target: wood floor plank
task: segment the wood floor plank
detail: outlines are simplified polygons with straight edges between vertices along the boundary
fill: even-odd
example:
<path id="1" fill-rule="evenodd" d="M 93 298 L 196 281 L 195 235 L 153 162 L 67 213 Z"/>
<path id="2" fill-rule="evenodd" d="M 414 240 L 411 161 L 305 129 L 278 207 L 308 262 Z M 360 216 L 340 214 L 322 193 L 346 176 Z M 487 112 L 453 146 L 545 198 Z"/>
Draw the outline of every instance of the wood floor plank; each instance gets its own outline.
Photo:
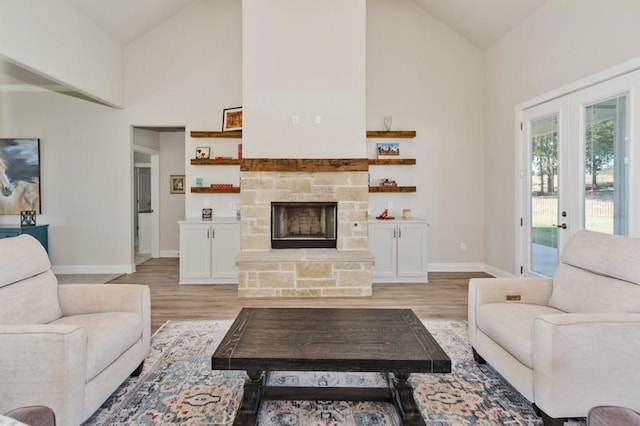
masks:
<path id="1" fill-rule="evenodd" d="M 408 308 L 413 310 L 419 318 L 467 319 L 467 291 L 469 278 L 491 276 L 483 272 L 471 273 L 429 273 L 429 283 L 422 284 L 408 283 L 374 284 L 372 297 L 361 298 L 237 298 L 237 285 L 178 285 L 179 271 L 178 259 L 172 258 L 150 259 L 137 267 L 137 272 L 123 275 L 111 281 L 111 284 L 135 283 L 149 285 L 151 294 L 152 314 L 152 332 L 156 331 L 162 324 L 169 320 L 213 320 L 234 319 L 243 307 L 324 307 L 347 308 Z"/>

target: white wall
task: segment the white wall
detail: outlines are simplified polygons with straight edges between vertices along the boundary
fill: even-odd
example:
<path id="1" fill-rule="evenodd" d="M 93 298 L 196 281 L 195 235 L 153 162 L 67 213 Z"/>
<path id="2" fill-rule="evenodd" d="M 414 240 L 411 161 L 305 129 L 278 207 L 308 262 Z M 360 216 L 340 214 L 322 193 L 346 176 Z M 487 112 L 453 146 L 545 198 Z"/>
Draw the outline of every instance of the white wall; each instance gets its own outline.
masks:
<path id="1" fill-rule="evenodd" d="M 222 109 L 242 105 L 242 4 L 236 0 L 198 0 L 125 48 L 125 110 L 116 110 L 57 94 L 3 94 L 0 100 L 1 137 L 40 137 L 43 141 L 43 216 L 37 219 L 51 224 L 52 262 L 66 270 L 121 271 L 132 264 L 132 126 L 185 126 L 187 134 L 182 155 L 176 154 L 177 161 L 183 161 L 188 187 L 195 184 L 195 176 L 203 176 L 206 182 L 239 182 L 238 166 L 201 167 L 189 165 L 197 146 L 210 146 L 215 155 L 236 155 L 238 139 L 193 139 L 189 135 L 190 130 L 221 130 Z M 418 186 L 416 194 L 371 194 L 372 214 L 385 207 L 390 199 L 397 215 L 405 206 L 430 221 L 430 269 L 465 269 L 483 263 L 484 220 L 483 105 L 483 53 L 409 0 L 368 0 L 366 4 L 366 105 L 366 129 L 382 129 L 382 115 L 394 115 L 394 129 L 416 129 L 418 137 L 401 141 L 404 156 L 417 158 L 417 166 L 379 170 L 374 173 L 395 176 L 401 184 Z M 184 213 L 186 217 L 199 216 L 203 206 L 213 207 L 216 216 L 234 216 L 239 197 L 235 194 L 211 195 L 186 193 Z M 348 154 L 371 155 L 376 140 L 364 141 L 361 125 Z M 316 102 L 300 103 L 301 110 L 315 112 Z M 466 242 L 468 251 L 459 250 L 459 242 Z M 166 193 L 166 180 L 161 180 L 161 193 Z M 0 217 L 16 223 L 14 217 Z"/>
<path id="2" fill-rule="evenodd" d="M 126 114 L 133 125 L 170 125 L 185 126 L 187 135 L 182 157 L 187 184 L 187 194 L 185 198 L 185 217 L 200 216 L 202 207 L 213 207 L 215 216 L 235 216 L 239 198 L 237 194 L 210 195 L 206 194 L 188 194 L 189 186 L 195 186 L 195 177 L 204 177 L 206 184 L 225 182 L 239 184 L 238 166 L 210 167 L 196 167 L 190 165 L 189 160 L 194 157 L 197 146 L 209 146 L 213 155 L 236 156 L 239 139 L 194 139 L 189 136 L 191 130 L 221 130 L 223 109 L 242 105 L 242 3 L 236 0 L 200 0 L 183 9 L 159 26 L 128 45 L 125 50 L 125 72 Z"/>
<path id="3" fill-rule="evenodd" d="M 80 92 L 115 106 L 121 106 L 123 102 L 123 69 L 122 46 L 66 0 L 2 0 L 0 6 L 0 58 L 4 57 L 26 68 L 76 89 Z"/>
<path id="4" fill-rule="evenodd" d="M 633 58 L 640 56 L 640 45 L 636 42 L 640 37 L 640 26 L 637 22 L 640 11 L 640 2 L 635 0 L 597 1 L 573 0 L 550 0 L 523 23 L 509 33 L 486 51 L 486 109 L 485 158 L 486 252 L 485 263 L 500 271 L 516 274 L 515 256 L 516 202 L 515 145 L 516 141 L 514 108 L 518 104 L 575 81 Z"/>
<path id="5" fill-rule="evenodd" d="M 365 0 L 325 0 L 318 2 L 291 0 L 243 0 L 243 157 L 248 158 L 359 158 L 365 157 Z M 298 115 L 299 123 L 295 124 L 291 118 Z"/>
<path id="6" fill-rule="evenodd" d="M 402 208 L 411 208 L 414 214 L 430 221 L 429 250 L 430 270 L 454 270 L 482 268 L 484 253 L 484 233 L 483 94 L 483 52 L 445 26 L 411 1 L 367 0 L 367 129 L 383 129 L 383 116 L 392 115 L 394 129 L 413 129 L 418 132 L 415 139 L 399 139 L 402 156 L 417 158 L 417 166 L 403 167 L 375 166 L 370 169 L 371 178 L 394 177 L 400 185 L 417 185 L 416 194 L 370 194 L 370 208 L 374 215 L 386 208 L 389 201 L 393 203 L 392 213 L 400 216 Z M 374 157 L 375 143 L 381 139 L 368 139 L 367 148 L 370 157 Z M 467 251 L 460 251 L 461 242 L 466 243 Z"/>
<path id="7" fill-rule="evenodd" d="M 185 170 L 184 155 L 185 136 L 184 132 L 159 132 L 160 154 L 160 200 L 160 251 L 162 257 L 176 257 L 179 251 L 179 232 L 178 221 L 185 219 L 185 194 L 171 194 L 169 185 L 170 179 L 170 175 L 183 175 Z"/>
<path id="8" fill-rule="evenodd" d="M 49 224 L 49 252 L 55 272 L 70 273 L 132 272 L 132 178 L 133 170 L 129 128 L 125 124 L 122 111 L 56 93 L 38 92 L 34 93 L 4 93 L 0 137 L 29 137 L 40 138 L 42 215 L 37 216 L 37 222 Z M 0 216 L 2 223 L 20 223 L 17 215 Z"/>

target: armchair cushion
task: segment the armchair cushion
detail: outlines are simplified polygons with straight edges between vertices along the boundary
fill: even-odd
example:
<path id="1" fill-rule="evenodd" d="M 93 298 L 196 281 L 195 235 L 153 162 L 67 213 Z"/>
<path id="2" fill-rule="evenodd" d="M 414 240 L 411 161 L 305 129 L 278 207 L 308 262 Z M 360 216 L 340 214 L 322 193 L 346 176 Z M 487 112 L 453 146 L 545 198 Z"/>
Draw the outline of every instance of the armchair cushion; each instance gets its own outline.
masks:
<path id="1" fill-rule="evenodd" d="M 563 311 L 575 313 L 584 312 L 640 312 L 640 305 L 638 301 L 640 294 L 640 264 L 637 257 L 640 252 L 640 239 L 617 236 L 586 231 L 582 231 L 572 236 L 561 253 L 561 261 L 554 277 L 553 291 L 548 305 Z"/>
<path id="2" fill-rule="evenodd" d="M 46 252 L 39 242 L 29 235 L 22 235 L 17 237 L 4 239 L 0 247 L 0 257 L 3 267 L 0 267 L 0 288 L 2 292 L 2 301 L 3 307 L 0 311 L 0 324 L 43 324 L 59 318 L 61 313 L 57 292 L 57 281 L 53 273 L 50 269 L 51 265 Z"/>
<path id="3" fill-rule="evenodd" d="M 493 340 L 520 362 L 528 367 L 533 368 L 532 334 L 534 320 L 541 315 L 563 313 L 549 306 L 500 303 L 480 305 L 477 309 L 477 327 L 487 335 L 492 336 Z"/>
<path id="4" fill-rule="evenodd" d="M 143 326 L 140 315 L 126 312 L 109 312 L 103 313 L 70 316 L 64 317 L 50 323 L 52 325 L 60 325 L 65 324 L 78 326 L 86 330 L 87 336 L 86 352 L 87 356 L 86 365 L 86 380 L 90 381 L 106 368 L 124 352 L 123 348 L 129 348 L 142 338 L 142 332 Z"/>

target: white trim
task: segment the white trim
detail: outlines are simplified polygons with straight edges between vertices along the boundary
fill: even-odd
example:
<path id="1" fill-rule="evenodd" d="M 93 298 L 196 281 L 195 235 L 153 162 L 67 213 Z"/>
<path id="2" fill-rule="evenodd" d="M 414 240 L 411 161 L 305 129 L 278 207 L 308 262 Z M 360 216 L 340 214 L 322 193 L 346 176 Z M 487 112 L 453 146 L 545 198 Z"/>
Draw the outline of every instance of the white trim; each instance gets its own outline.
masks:
<path id="1" fill-rule="evenodd" d="M 428 263 L 428 271 L 431 272 L 484 272 L 485 268 L 485 263 Z"/>
<path id="2" fill-rule="evenodd" d="M 511 278 L 515 277 L 514 275 L 508 272 L 499 269 L 490 265 L 485 265 L 484 272 L 485 272 L 498 278 Z"/>
<path id="3" fill-rule="evenodd" d="M 179 250 L 164 250 L 160 251 L 160 257 L 163 258 L 179 258 Z"/>
<path id="4" fill-rule="evenodd" d="M 128 274 L 136 272 L 135 264 L 124 264 L 122 265 L 52 265 L 52 269 L 55 274 Z"/>

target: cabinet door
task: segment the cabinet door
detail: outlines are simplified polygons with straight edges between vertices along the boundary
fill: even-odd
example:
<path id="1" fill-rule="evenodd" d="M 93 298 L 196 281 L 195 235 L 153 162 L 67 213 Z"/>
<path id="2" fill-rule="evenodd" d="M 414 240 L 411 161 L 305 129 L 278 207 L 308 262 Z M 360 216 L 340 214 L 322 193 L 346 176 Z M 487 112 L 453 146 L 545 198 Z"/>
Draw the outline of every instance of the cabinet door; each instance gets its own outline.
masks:
<path id="1" fill-rule="evenodd" d="M 423 278 L 426 282 L 427 274 L 427 227 L 423 224 L 415 223 L 417 224 L 403 224 L 398 226 L 398 236 L 397 240 L 398 246 L 397 252 L 398 258 L 398 267 L 397 271 L 398 277 L 418 277 Z"/>
<path id="2" fill-rule="evenodd" d="M 210 278 L 212 273 L 211 262 L 211 225 L 189 224 L 182 224 L 180 228 L 180 277 L 188 279 L 205 279 Z"/>
<path id="3" fill-rule="evenodd" d="M 372 272 L 373 278 L 392 278 L 396 276 L 396 262 L 397 258 L 396 243 L 396 239 L 397 229 L 395 224 L 381 223 L 370 223 L 368 239 L 369 243 L 369 251 L 375 256 Z"/>
<path id="4" fill-rule="evenodd" d="M 211 240 L 212 244 L 212 277 L 230 283 L 237 283 L 238 277 L 238 271 L 236 259 L 240 252 L 240 228 L 239 224 L 218 224 L 214 226 Z"/>

